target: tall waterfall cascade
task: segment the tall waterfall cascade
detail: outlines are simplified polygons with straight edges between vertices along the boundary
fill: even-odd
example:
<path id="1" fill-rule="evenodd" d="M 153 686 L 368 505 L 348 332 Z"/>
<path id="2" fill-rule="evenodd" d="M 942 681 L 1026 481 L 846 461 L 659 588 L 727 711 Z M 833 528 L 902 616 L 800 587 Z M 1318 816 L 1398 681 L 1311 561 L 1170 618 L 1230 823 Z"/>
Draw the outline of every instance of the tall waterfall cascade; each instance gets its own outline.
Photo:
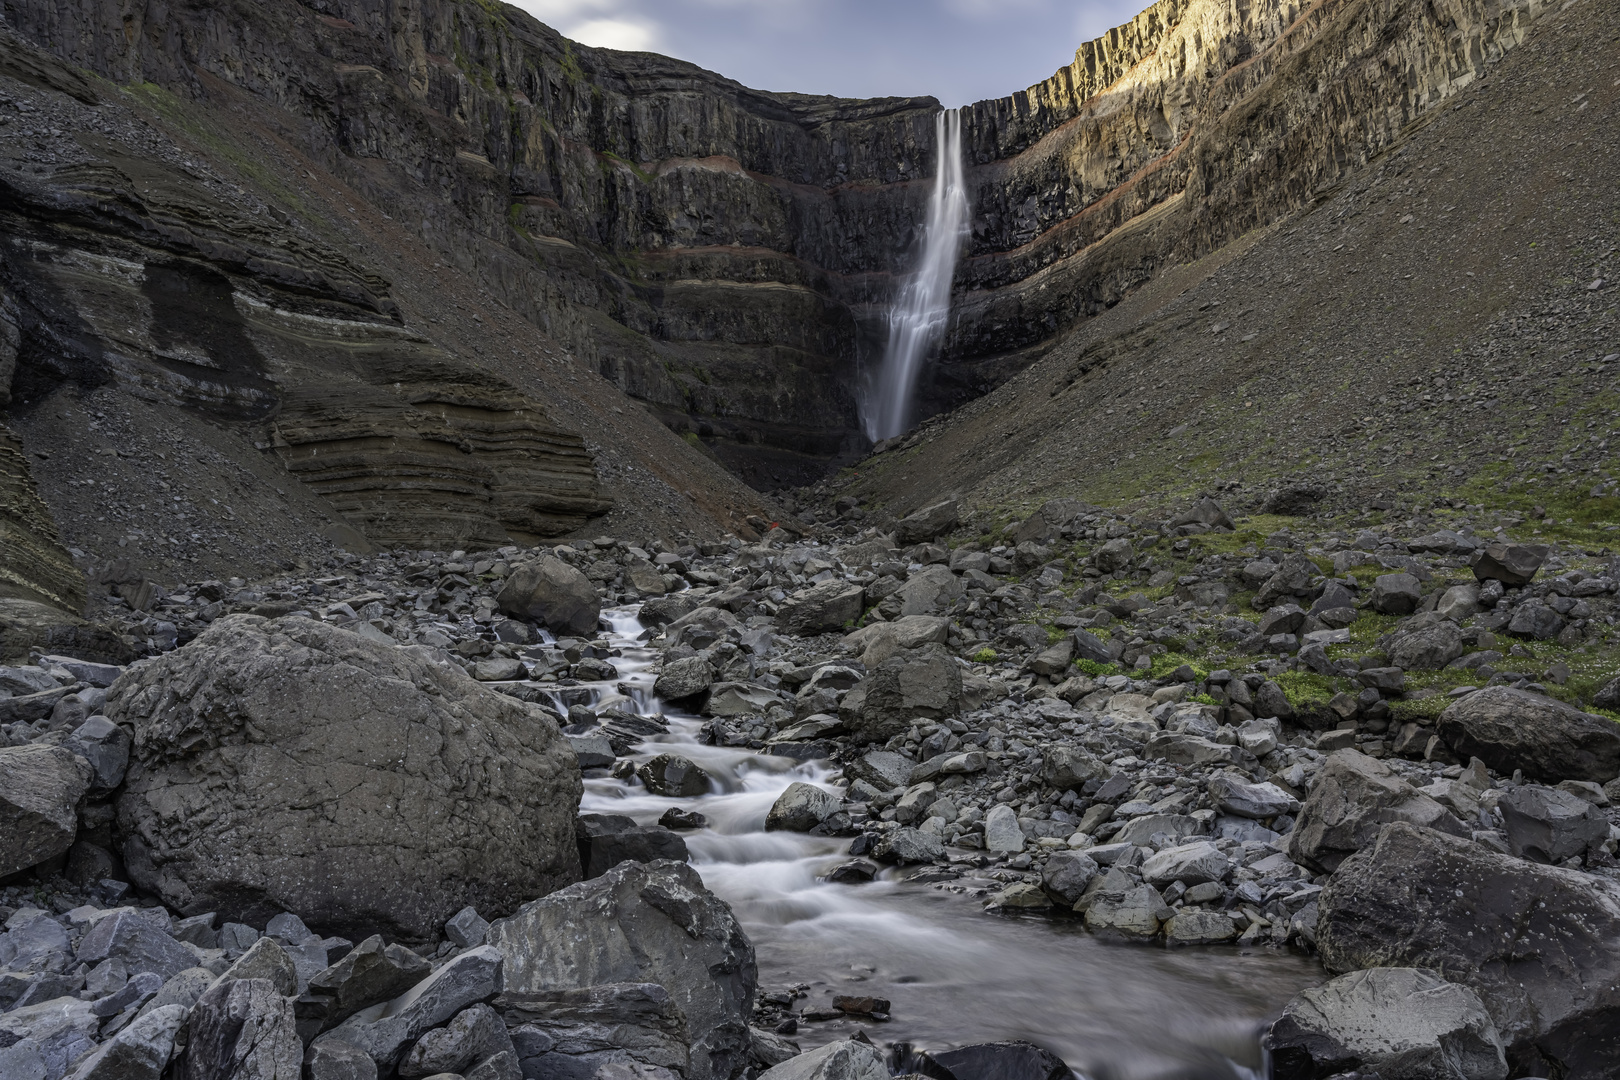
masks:
<path id="1" fill-rule="evenodd" d="M 867 436 L 875 442 L 903 433 L 910 424 L 915 391 L 922 369 L 944 336 L 950 304 L 951 286 L 959 255 L 970 234 L 970 218 L 964 178 L 960 111 L 954 109 L 941 112 L 935 122 L 939 161 L 929 201 L 919 264 L 908 278 L 888 317 L 889 334 L 881 366 L 862 399 L 862 419 Z"/>

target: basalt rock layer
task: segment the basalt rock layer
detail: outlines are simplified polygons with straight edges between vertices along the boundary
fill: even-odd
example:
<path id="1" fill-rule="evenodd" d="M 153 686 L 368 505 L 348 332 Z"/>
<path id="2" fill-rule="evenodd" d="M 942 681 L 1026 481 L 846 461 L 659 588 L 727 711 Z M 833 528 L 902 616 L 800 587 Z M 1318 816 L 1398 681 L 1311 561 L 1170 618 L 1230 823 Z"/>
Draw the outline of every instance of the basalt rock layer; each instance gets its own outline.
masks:
<path id="1" fill-rule="evenodd" d="M 289 3 L 170 6 L 162 23 L 92 0 L 70 7 L 5 0 L 6 20 L 75 64 L 122 82 L 151 81 L 200 102 L 243 92 L 282 111 L 300 149 L 337 169 L 353 189 L 478 279 L 513 310 L 555 334 L 674 429 L 696 435 L 756 486 L 793 480 L 862 449 L 856 389 L 881 350 L 882 313 L 915 246 L 934 160 L 931 98 L 848 100 L 757 92 L 678 60 L 580 47 L 513 9 L 446 0 L 399 6 L 340 0 L 313 10 Z M 1520 41 L 1541 1 L 1329 0 L 1306 8 L 1295 0 L 1164 0 L 1080 51 L 1073 65 L 1022 93 L 968 107 L 963 120 L 975 224 L 942 357 L 919 401 L 923 416 L 975 396 L 1041 356 L 1064 333 L 1175 263 L 1217 247 L 1318 197 Z"/>

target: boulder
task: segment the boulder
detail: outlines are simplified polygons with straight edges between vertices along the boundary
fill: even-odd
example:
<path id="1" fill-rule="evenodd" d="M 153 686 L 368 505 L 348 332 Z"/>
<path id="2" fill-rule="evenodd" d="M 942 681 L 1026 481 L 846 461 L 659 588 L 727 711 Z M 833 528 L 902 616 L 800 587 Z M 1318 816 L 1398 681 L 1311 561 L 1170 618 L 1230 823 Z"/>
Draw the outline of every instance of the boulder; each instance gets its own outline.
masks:
<path id="1" fill-rule="evenodd" d="M 541 624 L 557 634 L 589 636 L 597 631 L 600 615 L 600 602 L 596 589 L 585 574 L 553 555 L 544 555 L 515 567 L 495 600 L 500 612 L 514 619 Z"/>
<path id="2" fill-rule="evenodd" d="M 78 805 L 95 777 L 89 762 L 61 747 L 37 743 L 21 746 L 0 748 L 0 879 L 69 851 L 76 837 Z"/>
<path id="3" fill-rule="evenodd" d="M 468 1006 L 492 997 L 501 987 L 503 954 L 487 944 L 458 954 L 397 998 L 363 1009 L 318 1038 L 346 1043 L 367 1053 L 385 1076 L 397 1065 L 406 1050 L 426 1032 L 442 1025 Z"/>
<path id="4" fill-rule="evenodd" d="M 1615 1030 L 1620 1011 L 1620 885 L 1603 878 L 1499 854 L 1478 843 L 1403 823 L 1387 825 L 1373 844 L 1345 861 L 1320 895 L 1317 943 L 1325 966 L 1334 973 L 1377 967 L 1421 967 L 1476 991 L 1505 1041 L 1512 1074 L 1596 1079 L 1620 1074 L 1620 1043 L 1591 1033 Z"/>
<path id="5" fill-rule="evenodd" d="M 1040 774 L 1042 782 L 1061 791 L 1078 790 L 1091 779 L 1107 776 L 1109 771 L 1107 766 L 1085 749 L 1069 744 L 1061 743 L 1045 748 Z"/>
<path id="6" fill-rule="evenodd" d="M 116 960 L 129 974 L 152 972 L 166 979 L 198 964 L 197 954 L 168 934 L 166 917 L 156 921 L 147 913 L 148 909 L 124 908 L 103 916 L 79 941 L 76 960 L 92 967 L 106 960 Z"/>
<path id="7" fill-rule="evenodd" d="M 1015 812 L 1011 806 L 1001 803 L 990 808 L 984 819 L 984 840 L 986 849 L 993 852 L 1019 852 L 1023 850 L 1026 840 Z"/>
<path id="8" fill-rule="evenodd" d="M 576 832 L 584 878 L 597 878 L 622 862 L 633 861 L 646 863 L 661 860 L 687 861 L 690 856 L 684 838 L 660 825 L 641 825 L 628 816 L 585 813 L 578 816 Z"/>
<path id="9" fill-rule="evenodd" d="M 954 1080 L 1069 1080 L 1074 1074 L 1059 1056 L 1029 1042 L 1009 1041 L 1005 1042 L 973 1044 L 952 1050 L 931 1053 L 927 1056 L 935 1066 L 943 1069 Z"/>
<path id="10" fill-rule="evenodd" d="M 688 590 L 662 596 L 656 596 L 644 601 L 638 613 L 638 619 L 644 626 L 652 628 L 672 623 L 698 608 L 701 599 L 692 591 Z"/>
<path id="11" fill-rule="evenodd" d="M 1224 813 L 1252 819 L 1268 819 L 1281 814 L 1294 814 L 1301 808 L 1298 800 L 1276 785 L 1271 783 L 1247 784 L 1226 774 L 1211 780 L 1209 786 L 1210 797 L 1216 808 Z"/>
<path id="12" fill-rule="evenodd" d="M 95 715 L 87 718 L 70 736 L 68 748 L 91 764 L 93 776 L 89 793 L 95 797 L 105 796 L 115 790 L 122 782 L 126 773 L 132 744 L 130 735 L 103 715 Z"/>
<path id="13" fill-rule="evenodd" d="M 784 633 L 803 636 L 837 631 L 859 619 L 863 609 L 864 591 L 860 585 L 837 579 L 820 583 L 794 593 L 781 603 L 776 617 L 778 628 Z"/>
<path id="14" fill-rule="evenodd" d="M 551 719 L 510 697 L 488 690 L 451 665 L 308 619 L 227 616 L 188 645 L 126 673 L 109 692 L 107 715 L 135 729 L 134 759 L 116 807 L 131 878 L 184 914 L 215 911 L 225 919 L 259 925 L 280 911 L 295 911 L 317 927 L 356 938 L 378 931 L 417 940 L 433 938 L 448 917 L 469 901 L 484 910 L 503 911 L 579 876 L 573 818 L 583 788 L 575 756 Z"/>
<path id="15" fill-rule="evenodd" d="M 1287 555 L 1281 564 L 1260 586 L 1251 602 L 1255 611 L 1265 611 L 1286 600 L 1311 598 L 1313 588 L 1312 583 L 1322 572 L 1310 558 L 1296 551 Z"/>
<path id="16" fill-rule="evenodd" d="M 297 1032 L 292 998 L 279 993 L 268 979 L 220 981 L 203 994 L 189 1014 L 186 1052 L 179 1070 L 179 1080 L 284 1080 L 300 1076 L 304 1049 Z"/>
<path id="17" fill-rule="evenodd" d="M 895 542 L 904 547 L 927 542 L 947 533 L 956 527 L 959 519 L 956 500 L 946 500 L 921 509 L 901 519 L 895 526 Z"/>
<path id="18" fill-rule="evenodd" d="M 1213 498 L 1204 496 L 1191 509 L 1170 519 L 1168 525 L 1173 529 L 1188 525 L 1201 524 L 1212 530 L 1232 531 L 1235 527 L 1230 518 Z"/>
<path id="19" fill-rule="evenodd" d="M 1475 552 L 1470 560 L 1476 579 L 1480 581 L 1496 580 L 1509 587 L 1521 587 L 1530 583 L 1548 555 L 1549 549 L 1546 545 L 1527 545 L 1492 542 Z"/>
<path id="20" fill-rule="evenodd" d="M 1402 572 L 1391 574 L 1381 575 L 1376 578 L 1368 603 L 1373 610 L 1386 615 L 1409 615 L 1416 610 L 1422 598 L 1421 583 L 1414 575 Z"/>
<path id="21" fill-rule="evenodd" d="M 310 979 L 308 989 L 310 994 L 328 999 L 326 1025 L 334 1026 L 364 1009 L 397 998 L 425 979 L 432 971 L 431 965 L 416 953 L 400 944 L 385 944 L 380 935 L 373 935 L 357 945 L 335 963 Z"/>
<path id="22" fill-rule="evenodd" d="M 1429 971 L 1410 967 L 1384 967 L 1344 974 L 1321 986 L 1306 989 L 1290 1001 L 1264 1040 L 1272 1059 L 1274 1080 L 1310 1080 L 1359 1069 L 1374 1072 L 1384 1080 L 1504 1080 L 1509 1075 L 1501 1037 L 1477 993 Z"/>
<path id="23" fill-rule="evenodd" d="M 945 848 L 942 840 L 937 835 L 910 827 L 902 827 L 883 834 L 873 847 L 872 857 L 883 862 L 901 865 L 929 863 L 945 857 Z"/>
<path id="24" fill-rule="evenodd" d="M 794 781 L 775 801 L 767 815 L 765 825 L 767 831 L 784 830 L 798 832 L 809 832 L 839 810 L 841 803 L 839 796 L 812 784 Z"/>
<path id="25" fill-rule="evenodd" d="M 1396 635 L 1390 641 L 1386 650 L 1392 665 L 1407 670 L 1439 670 L 1462 656 L 1464 649 L 1461 632 L 1457 624 L 1442 618 L 1436 624 Z"/>
<path id="26" fill-rule="evenodd" d="M 1509 847 L 1514 855 L 1542 863 L 1560 863 L 1572 857 L 1584 857 L 1608 839 L 1610 827 L 1606 815 L 1590 801 L 1567 791 L 1536 785 L 1524 785 L 1508 791 L 1498 802 Z"/>
<path id="27" fill-rule="evenodd" d="M 1051 855 L 1042 871 L 1041 886 L 1054 901 L 1067 908 L 1073 907 L 1099 870 L 1097 863 L 1088 856 L 1079 852 L 1059 850 Z"/>
<path id="28" fill-rule="evenodd" d="M 1506 628 L 1507 633 L 1537 640 L 1552 640 L 1558 637 L 1565 627 L 1565 621 L 1555 610 L 1544 604 L 1532 601 L 1521 604 L 1513 610 Z"/>
<path id="29" fill-rule="evenodd" d="M 846 774 L 853 780 L 863 780 L 883 790 L 906 786 L 916 765 L 912 760 L 893 751 L 876 750 L 869 751 L 845 766 Z"/>
<path id="30" fill-rule="evenodd" d="M 1085 911 L 1085 922 L 1088 930 L 1139 939 L 1155 937 L 1160 931 L 1162 922 L 1173 916 L 1174 910 L 1166 905 L 1161 894 L 1150 885 L 1143 884 L 1116 891 L 1105 888 L 1094 895 Z"/>
<path id="31" fill-rule="evenodd" d="M 685 757 L 666 753 L 658 755 L 637 767 L 636 774 L 651 794 L 667 797 L 692 797 L 707 794 L 711 786 L 711 779 L 699 766 Z"/>
<path id="32" fill-rule="evenodd" d="M 189 1009 L 172 1003 L 143 1014 L 77 1064 L 68 1080 L 159 1080 L 170 1061 L 177 1034 L 186 1021 Z"/>
<path id="33" fill-rule="evenodd" d="M 1091 561 L 1097 570 L 1105 574 L 1114 572 L 1129 566 L 1134 553 L 1129 541 L 1122 537 L 1116 537 L 1105 542 L 1091 555 Z"/>
<path id="34" fill-rule="evenodd" d="M 479 1003 L 460 1011 L 446 1026 L 428 1031 L 409 1050 L 399 1064 L 399 1076 L 408 1080 L 448 1073 L 464 1074 L 502 1054 L 509 1056 L 514 1072 L 518 1064 L 513 1042 L 500 1015 L 488 1005 Z"/>
<path id="35" fill-rule="evenodd" d="M 1250 770 L 1257 764 L 1251 754 L 1239 746 L 1220 743 L 1197 736 L 1178 733 L 1162 733 L 1149 739 L 1142 753 L 1149 760 L 1158 760 L 1177 765 L 1199 766 L 1214 765 L 1236 765 Z"/>
<path id="36" fill-rule="evenodd" d="M 1212 945 L 1231 941 L 1239 935 L 1231 917 L 1222 912 L 1190 908 L 1184 908 L 1177 911 L 1163 926 L 1167 946 Z"/>
<path id="37" fill-rule="evenodd" d="M 375 1062 L 363 1051 L 348 1044 L 332 1040 L 315 1042 L 307 1051 L 304 1064 L 304 1077 L 308 1080 L 378 1080 L 378 1070 Z"/>
<path id="38" fill-rule="evenodd" d="M 875 623 L 854 632 L 844 639 L 843 646 L 846 652 L 859 655 L 862 664 L 870 670 L 897 652 L 917 648 L 930 643 L 946 644 L 951 622 L 945 617 L 922 615 L 907 615 L 891 621 Z"/>
<path id="39" fill-rule="evenodd" d="M 1605 783 L 1620 776 L 1620 726 L 1601 716 L 1589 714 L 1542 694 L 1499 686 L 1486 688 L 1459 698 L 1440 715 L 1437 733 L 1454 754 L 1465 760 L 1476 756 L 1497 772 L 1508 776 L 1518 769 L 1531 779 L 1551 784 L 1568 779 Z"/>
<path id="40" fill-rule="evenodd" d="M 688 702 L 703 697 L 715 680 L 715 672 L 707 660 L 700 656 L 692 656 L 671 661 L 665 664 L 654 685 L 654 692 L 657 697 L 673 703 Z"/>
<path id="41" fill-rule="evenodd" d="M 830 1043 L 792 1058 L 773 1067 L 760 1076 L 760 1080 L 889 1080 L 889 1073 L 881 1053 L 870 1042 L 857 1040 L 844 1040 Z"/>
<path id="42" fill-rule="evenodd" d="M 1083 629 L 1075 629 L 1071 636 L 1075 644 L 1075 658 L 1101 664 L 1112 663 L 1117 655 L 1111 646 L 1093 634 Z"/>
<path id="43" fill-rule="evenodd" d="M 944 565 L 931 565 L 912 574 L 891 596 L 898 605 L 897 615 L 901 617 L 928 616 L 962 596 L 966 590 L 961 580 Z M 883 613 L 890 614 L 886 606 Z"/>
<path id="44" fill-rule="evenodd" d="M 609 983 L 659 983 L 684 1015 L 691 1044 L 688 1080 L 722 1080 L 738 1073 L 748 1064 L 751 1045 L 748 1026 L 756 984 L 754 950 L 729 907 L 705 889 L 697 872 L 685 864 L 626 862 L 603 875 L 526 904 L 511 917 L 492 923 L 487 940 L 505 957 L 504 989 L 507 994 L 578 989 Z"/>
<path id="45" fill-rule="evenodd" d="M 1142 866 L 1142 877 L 1151 885 L 1162 887 L 1178 882 L 1188 886 L 1210 882 L 1220 882 L 1231 872 L 1232 862 L 1210 841 L 1196 841 L 1162 850 L 1151 856 Z"/>
<path id="46" fill-rule="evenodd" d="M 885 660 L 863 680 L 847 693 L 839 706 L 839 715 L 857 743 L 881 742 L 909 729 L 918 719 L 938 719 L 958 713 L 962 691 L 961 671 L 956 660 L 944 646 L 931 642 L 919 648 L 896 653 Z"/>
<path id="47" fill-rule="evenodd" d="M 1329 754 L 1289 836 L 1288 855 L 1293 861 L 1319 872 L 1331 872 L 1350 856 L 1374 841 L 1383 826 L 1391 822 L 1404 822 L 1460 836 L 1469 836 L 1468 830 L 1443 805 L 1409 785 L 1382 762 L 1349 748 Z"/>

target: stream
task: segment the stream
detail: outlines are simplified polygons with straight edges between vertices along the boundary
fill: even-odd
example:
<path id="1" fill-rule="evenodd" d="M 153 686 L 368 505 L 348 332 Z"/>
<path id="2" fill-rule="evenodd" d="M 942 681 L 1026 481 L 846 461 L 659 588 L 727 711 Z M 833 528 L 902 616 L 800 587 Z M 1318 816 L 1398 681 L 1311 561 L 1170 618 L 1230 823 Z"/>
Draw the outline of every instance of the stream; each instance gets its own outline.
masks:
<path id="1" fill-rule="evenodd" d="M 880 1047 L 903 1041 L 922 1049 L 1025 1038 L 1057 1053 L 1086 1080 L 1225 1080 L 1266 1077 L 1257 1034 L 1298 990 L 1325 980 L 1316 961 L 1264 948 L 1167 949 L 1105 941 L 1086 932 L 1078 919 L 988 916 L 974 890 L 1001 888 L 1001 883 L 974 877 L 974 863 L 962 864 L 963 878 L 934 886 L 905 880 L 916 868 L 889 868 L 868 885 L 829 884 L 818 877 L 846 858 L 850 840 L 763 830 L 766 814 L 780 793 L 795 780 L 837 791 L 829 766 L 702 744 L 702 720 L 660 707 L 651 692 L 656 651 L 645 646 L 634 606 L 603 611 L 620 679 L 570 688 L 568 702 L 665 715 L 670 731 L 638 746 L 635 761 L 673 751 L 699 764 L 711 777 L 711 794 L 681 799 L 653 796 L 636 780 L 587 778 L 581 811 L 621 814 L 652 824 L 672 805 L 698 811 L 708 819 L 707 827 L 682 833 L 706 886 L 730 904 L 756 948 L 761 991 L 808 986 L 794 1010 L 829 1007 L 832 994 L 874 995 L 892 1001 L 891 1020 L 881 1023 L 850 1018 L 801 1024 L 793 1039 L 806 1049 L 853 1034 L 858 1026 Z"/>

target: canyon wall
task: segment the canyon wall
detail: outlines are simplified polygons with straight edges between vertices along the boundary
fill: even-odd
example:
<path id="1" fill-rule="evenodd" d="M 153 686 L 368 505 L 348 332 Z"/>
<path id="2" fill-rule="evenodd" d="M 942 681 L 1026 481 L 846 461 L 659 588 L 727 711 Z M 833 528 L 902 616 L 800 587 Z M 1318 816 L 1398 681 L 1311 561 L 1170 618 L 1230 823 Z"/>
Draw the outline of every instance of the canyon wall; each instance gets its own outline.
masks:
<path id="1" fill-rule="evenodd" d="M 516 311 L 563 342 L 677 431 L 693 433 L 756 487 L 797 481 L 864 451 L 855 403 L 860 377 L 881 351 L 884 309 L 914 248 L 932 171 L 932 98 L 857 101 L 753 91 L 679 60 L 579 47 L 513 8 L 474 0 L 291 0 L 112 4 L 109 0 L 0 0 L 8 24 L 77 65 L 126 84 L 155 83 L 197 104 L 245 93 L 282 110 L 295 143 Z M 942 356 L 923 388 L 924 416 L 982 393 L 1040 356 L 1062 334 L 1170 265 L 1193 258 L 1308 202 L 1371 157 L 1519 41 L 1540 0 L 1163 0 L 1078 52 L 1074 64 L 1024 92 L 967 107 L 964 122 L 975 223 Z"/>

